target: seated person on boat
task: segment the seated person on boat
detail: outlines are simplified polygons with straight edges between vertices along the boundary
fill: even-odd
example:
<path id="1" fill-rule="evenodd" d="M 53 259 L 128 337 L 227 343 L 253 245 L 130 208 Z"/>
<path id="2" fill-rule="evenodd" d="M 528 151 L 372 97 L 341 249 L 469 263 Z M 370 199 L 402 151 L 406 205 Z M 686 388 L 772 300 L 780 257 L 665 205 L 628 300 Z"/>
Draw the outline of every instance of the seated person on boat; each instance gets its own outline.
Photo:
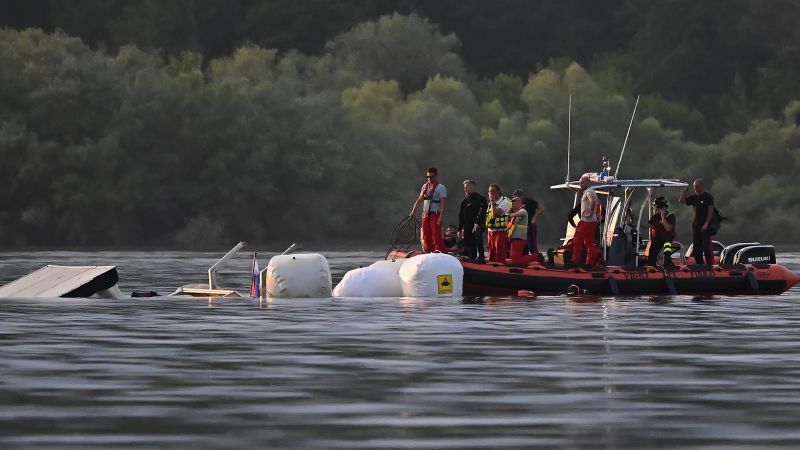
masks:
<path id="1" fill-rule="evenodd" d="M 523 198 L 519 196 L 514 196 L 511 202 L 511 212 L 508 216 L 508 238 L 510 242 L 510 258 L 512 263 L 526 263 L 538 260 L 538 255 L 527 255 L 527 245 L 529 216 L 524 204 Z"/>
<path id="2" fill-rule="evenodd" d="M 455 225 L 448 225 L 445 232 L 444 237 L 444 243 L 445 249 L 448 253 L 456 255 L 461 255 L 464 251 L 463 240 L 459 237 L 457 229 Z"/>

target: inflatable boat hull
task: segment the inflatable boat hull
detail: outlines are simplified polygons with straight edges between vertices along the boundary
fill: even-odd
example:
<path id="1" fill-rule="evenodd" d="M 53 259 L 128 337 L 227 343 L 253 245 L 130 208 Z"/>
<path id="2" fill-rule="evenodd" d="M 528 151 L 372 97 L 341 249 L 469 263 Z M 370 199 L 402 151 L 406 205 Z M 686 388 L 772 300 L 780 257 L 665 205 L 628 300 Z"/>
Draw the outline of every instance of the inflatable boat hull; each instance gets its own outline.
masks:
<path id="1" fill-rule="evenodd" d="M 612 267 L 590 270 L 579 268 L 556 268 L 535 263 L 528 265 L 517 265 L 463 261 L 463 296 L 494 296 L 516 295 L 520 291 L 532 291 L 539 295 L 557 295 L 567 292 L 572 284 L 589 294 L 614 296 L 621 295 L 780 295 L 800 282 L 800 277 L 779 264 L 684 265 L 668 271 L 652 266 L 634 268 Z M 399 258 L 412 256 L 417 253 L 394 252 L 388 258 Z"/>
<path id="2" fill-rule="evenodd" d="M 613 267 L 597 270 L 571 269 L 556 269 L 538 265 L 530 267 L 516 267 L 500 264 L 481 264 L 463 261 L 464 273 L 464 295 L 514 295 L 521 290 L 529 290 L 541 295 L 552 295 L 566 292 L 570 285 L 576 285 L 583 291 L 597 295 L 778 295 L 789 289 L 800 281 L 799 277 L 780 264 L 766 264 L 717 266 L 693 265 L 680 266 L 672 271 L 665 271 L 655 267 L 627 268 Z"/>

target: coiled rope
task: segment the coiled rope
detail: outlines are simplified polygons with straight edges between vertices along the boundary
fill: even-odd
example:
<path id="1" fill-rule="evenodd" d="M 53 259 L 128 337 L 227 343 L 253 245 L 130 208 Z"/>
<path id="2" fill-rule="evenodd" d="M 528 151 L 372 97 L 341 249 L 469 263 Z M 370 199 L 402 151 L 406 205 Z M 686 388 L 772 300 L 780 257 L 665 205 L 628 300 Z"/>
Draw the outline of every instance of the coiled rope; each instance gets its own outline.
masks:
<path id="1" fill-rule="evenodd" d="M 386 254 L 388 256 L 394 250 L 403 251 L 410 249 L 414 245 L 420 243 L 419 234 L 421 223 L 415 216 L 405 216 L 394 229 L 391 239 L 391 246 Z"/>

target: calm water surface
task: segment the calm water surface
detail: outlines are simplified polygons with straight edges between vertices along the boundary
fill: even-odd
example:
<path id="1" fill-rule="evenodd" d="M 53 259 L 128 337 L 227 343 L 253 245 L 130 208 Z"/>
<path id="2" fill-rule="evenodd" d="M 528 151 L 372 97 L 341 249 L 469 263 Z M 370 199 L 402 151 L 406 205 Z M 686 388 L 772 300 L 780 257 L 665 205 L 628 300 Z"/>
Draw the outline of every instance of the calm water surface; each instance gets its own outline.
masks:
<path id="1" fill-rule="evenodd" d="M 775 297 L 570 299 L 549 296 L 533 300 L 488 299 L 478 302 L 414 299 L 280 300 L 261 303 L 251 299 L 130 299 L 117 301 L 80 299 L 0 300 L 0 448 L 215 448 L 230 447 L 309 448 L 729 448 L 800 447 L 800 289 Z M 221 255 L 216 253 L 146 252 L 43 252 L 35 253 L 0 253 L 0 284 L 50 263 L 118 265 L 123 291 L 152 289 L 165 294 L 182 284 L 205 281 L 204 271 Z M 335 276 L 381 257 L 381 253 L 329 253 Z M 246 291 L 250 259 L 245 254 L 230 263 L 223 284 Z M 800 254 L 781 254 L 778 259 L 796 271 L 800 270 Z"/>

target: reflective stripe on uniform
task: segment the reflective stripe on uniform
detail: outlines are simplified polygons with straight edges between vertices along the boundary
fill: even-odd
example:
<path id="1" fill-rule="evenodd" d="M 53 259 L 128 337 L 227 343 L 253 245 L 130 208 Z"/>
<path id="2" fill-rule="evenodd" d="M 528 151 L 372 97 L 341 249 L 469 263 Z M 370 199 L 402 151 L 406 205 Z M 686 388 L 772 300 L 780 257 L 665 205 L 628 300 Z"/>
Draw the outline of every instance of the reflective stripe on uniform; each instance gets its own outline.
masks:
<path id="1" fill-rule="evenodd" d="M 507 218 L 507 214 L 502 214 L 504 215 L 498 217 L 494 217 L 493 210 L 493 205 L 490 201 L 487 207 L 487 214 L 485 223 L 487 228 L 494 230 L 501 229 L 506 229 Z M 508 197 L 501 197 L 499 201 L 506 200 L 508 201 Z"/>

